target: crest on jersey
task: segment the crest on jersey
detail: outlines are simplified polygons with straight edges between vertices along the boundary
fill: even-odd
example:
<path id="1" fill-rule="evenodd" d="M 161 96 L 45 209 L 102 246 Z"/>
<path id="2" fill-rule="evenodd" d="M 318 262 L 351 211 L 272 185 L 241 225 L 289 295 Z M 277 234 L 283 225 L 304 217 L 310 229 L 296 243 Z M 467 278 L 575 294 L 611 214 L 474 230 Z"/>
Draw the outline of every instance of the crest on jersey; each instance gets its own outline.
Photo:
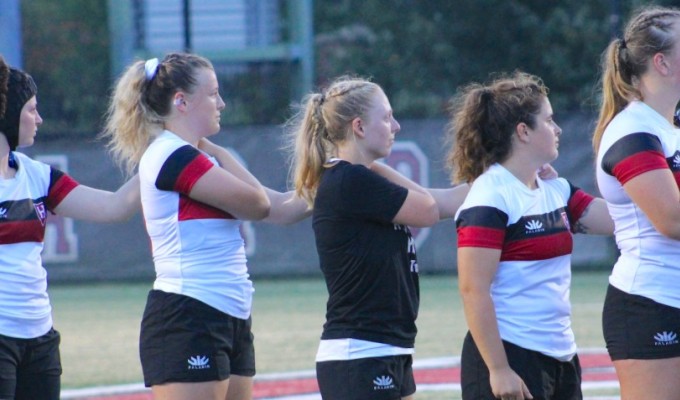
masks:
<path id="1" fill-rule="evenodd" d="M 47 215 L 45 206 L 43 202 L 37 202 L 39 203 L 34 203 L 34 208 L 39 219 L 43 227 L 44 226 L 45 226 Z"/>
<path id="2" fill-rule="evenodd" d="M 561 216 L 564 223 L 567 229 L 567 230 L 571 231 L 570 225 L 567 213 L 563 211 L 562 213 L 561 211 Z"/>

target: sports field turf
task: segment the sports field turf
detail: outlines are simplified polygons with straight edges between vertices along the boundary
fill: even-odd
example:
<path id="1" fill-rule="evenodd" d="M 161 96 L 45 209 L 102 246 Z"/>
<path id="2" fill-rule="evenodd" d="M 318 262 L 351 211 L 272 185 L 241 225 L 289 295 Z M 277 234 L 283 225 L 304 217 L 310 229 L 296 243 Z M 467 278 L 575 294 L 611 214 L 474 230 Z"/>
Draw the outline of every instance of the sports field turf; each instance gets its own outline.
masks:
<path id="1" fill-rule="evenodd" d="M 50 288 L 54 308 L 55 326 L 62 333 L 63 387 L 69 388 L 142 382 L 137 350 L 139 323 L 150 283 L 140 283 L 75 285 L 56 285 Z M 314 369 L 314 357 L 324 316 L 326 293 L 323 281 L 319 279 L 295 280 L 257 280 L 253 315 L 256 344 L 258 372 L 263 373 Z M 466 330 L 456 279 L 453 275 L 421 276 L 421 311 L 418 321 L 419 330 L 416 358 L 457 356 Z M 607 274 L 603 272 L 574 274 L 572 297 L 574 313 L 574 328 L 580 348 L 604 347 L 600 327 L 600 313 L 607 282 Z"/>

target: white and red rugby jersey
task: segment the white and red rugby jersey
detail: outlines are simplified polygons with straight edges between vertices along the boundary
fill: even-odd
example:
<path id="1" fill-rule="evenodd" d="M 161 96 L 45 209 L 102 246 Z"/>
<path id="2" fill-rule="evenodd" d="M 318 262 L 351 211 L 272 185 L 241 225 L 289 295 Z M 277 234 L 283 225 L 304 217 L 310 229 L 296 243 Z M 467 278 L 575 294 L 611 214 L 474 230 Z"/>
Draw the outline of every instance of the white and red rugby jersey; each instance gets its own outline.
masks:
<path id="1" fill-rule="evenodd" d="M 456 217 L 459 247 L 481 247 L 501 250 L 500 262 L 490 289 L 495 308 L 501 338 L 524 348 L 537 351 L 560 360 L 569 360 L 577 351 L 570 320 L 571 308 L 569 300 L 571 273 L 571 256 L 573 245 L 571 228 L 594 198 L 561 178 L 543 181 L 539 177 L 537 189 L 531 190 L 501 165 L 494 164 L 474 182 Z"/>
<path id="2" fill-rule="evenodd" d="M 680 130 L 643 102 L 633 101 L 611 121 L 604 132 L 598 153 L 596 175 L 599 189 L 607 203 L 609 211 L 615 223 L 615 235 L 620 254 L 609 278 L 610 284 L 625 292 L 646 297 L 663 304 L 680 309 L 680 242 L 662 235 L 654 227 L 646 215 L 630 198 L 623 189 L 623 185 L 631 179 L 646 172 L 659 169 L 670 169 L 680 187 Z"/>
<path id="3" fill-rule="evenodd" d="M 156 273 L 155 289 L 192 297 L 234 317 L 244 319 L 250 316 L 253 288 L 247 269 L 244 242 L 240 233 L 240 222 L 228 213 L 192 199 L 188 196 L 197 180 L 211 168 L 216 167 L 216 162 L 171 132 L 166 130 L 152 142 L 140 161 L 139 171 L 143 212 L 147 231 L 150 237 Z"/>
<path id="4" fill-rule="evenodd" d="M 47 212 L 51 212 L 79 184 L 63 172 L 43 163 L 36 161 L 21 153 L 13 152 L 18 167 L 14 179 L 0 179 L 0 334 L 16 338 L 34 338 L 44 335 L 52 326 L 51 308 L 47 291 L 47 273 L 42 264 L 41 253 L 43 249 Z"/>

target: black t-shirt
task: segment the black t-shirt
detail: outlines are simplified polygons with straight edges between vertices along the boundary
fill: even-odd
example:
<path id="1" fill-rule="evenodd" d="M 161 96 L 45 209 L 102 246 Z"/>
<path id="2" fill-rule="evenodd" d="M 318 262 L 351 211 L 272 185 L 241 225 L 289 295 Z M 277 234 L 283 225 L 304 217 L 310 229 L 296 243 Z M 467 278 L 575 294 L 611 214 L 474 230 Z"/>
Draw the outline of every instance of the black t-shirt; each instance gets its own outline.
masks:
<path id="1" fill-rule="evenodd" d="M 418 269 L 413 239 L 407 226 L 391 223 L 408 195 L 408 190 L 387 180 L 362 165 L 354 165 L 341 160 L 337 165 L 324 171 L 318 188 L 314 205 L 313 226 L 320 263 L 329 294 L 326 317 L 322 339 L 353 338 L 404 347 L 413 347 L 417 330 L 415 324 L 419 303 Z"/>

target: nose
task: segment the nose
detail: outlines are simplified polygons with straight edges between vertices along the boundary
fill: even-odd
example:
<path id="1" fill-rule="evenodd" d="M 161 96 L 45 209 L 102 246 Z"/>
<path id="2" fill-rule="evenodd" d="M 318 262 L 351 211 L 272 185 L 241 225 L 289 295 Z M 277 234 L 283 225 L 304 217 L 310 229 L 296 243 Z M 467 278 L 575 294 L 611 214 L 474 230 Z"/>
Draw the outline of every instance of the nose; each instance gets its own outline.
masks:
<path id="1" fill-rule="evenodd" d="M 395 134 L 401 130 L 400 125 L 397 120 L 393 117 L 392 120 L 392 130 Z"/>
<path id="2" fill-rule="evenodd" d="M 36 112 L 36 121 L 35 119 L 36 126 L 38 126 L 42 125 L 43 121 L 43 120 L 39 113 Z"/>
<path id="3" fill-rule="evenodd" d="M 556 127 L 555 132 L 556 136 L 560 137 L 562 133 L 562 129 L 556 124 L 555 125 L 555 129 Z"/>
<path id="4" fill-rule="evenodd" d="M 223 99 L 221 95 L 218 95 L 218 110 L 223 110 L 226 106 L 226 104 Z"/>

